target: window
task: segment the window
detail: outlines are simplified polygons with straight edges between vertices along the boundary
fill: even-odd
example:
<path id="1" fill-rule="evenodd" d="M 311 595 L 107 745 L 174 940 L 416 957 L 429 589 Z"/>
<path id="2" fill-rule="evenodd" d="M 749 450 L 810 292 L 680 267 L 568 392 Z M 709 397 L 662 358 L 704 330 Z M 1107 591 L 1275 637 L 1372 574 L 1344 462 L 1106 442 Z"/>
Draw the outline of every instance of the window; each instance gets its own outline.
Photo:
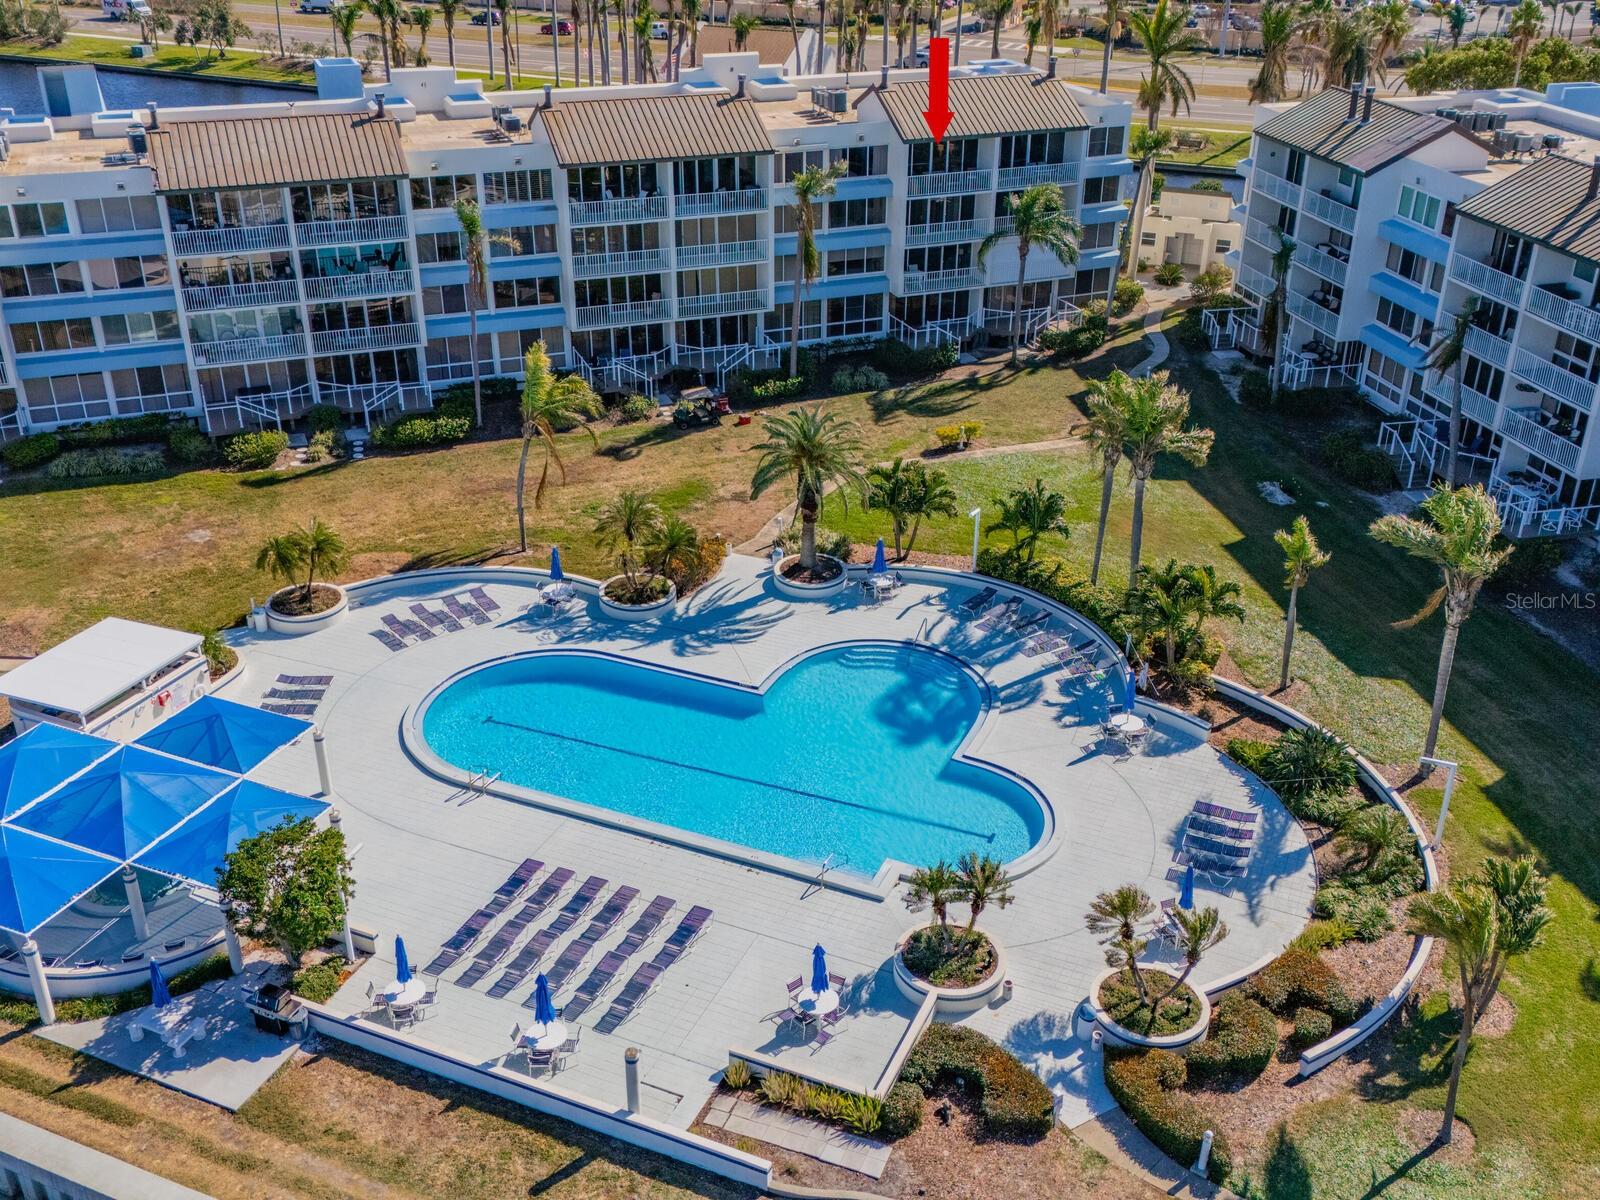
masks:
<path id="1" fill-rule="evenodd" d="M 676 224 L 677 244 L 681 247 L 727 245 L 758 240 L 759 234 L 756 218 L 752 213 L 728 216 L 681 219 Z M 637 225 L 630 228 L 654 231 L 658 227 L 651 225 Z"/>
<path id="2" fill-rule="evenodd" d="M 89 277 L 96 291 L 169 286 L 168 263 L 163 255 L 145 255 L 92 260 L 89 264 Z"/>
<path id="3" fill-rule="evenodd" d="M 886 197 L 829 201 L 827 208 L 827 228 L 834 229 L 880 225 L 886 223 Z"/>
<path id="4" fill-rule="evenodd" d="M 555 231 L 552 225 L 526 225 L 492 230 L 489 248 L 491 258 L 502 258 L 555 253 Z"/>
<path id="5" fill-rule="evenodd" d="M 976 197 L 970 194 L 958 196 L 910 200 L 907 205 L 906 224 L 908 228 L 932 224 L 944 224 L 974 220 L 976 213 Z"/>
<path id="6" fill-rule="evenodd" d="M 405 298 L 358 301 L 349 303 L 311 306 L 310 315 L 310 327 L 314 332 L 371 329 L 407 323 L 411 322 L 410 301 Z"/>
<path id="7" fill-rule="evenodd" d="M 79 225 L 83 233 L 117 232 L 138 229 L 158 229 L 161 225 L 155 196 L 135 196 L 76 200 L 75 205 Z"/>
<path id="8" fill-rule="evenodd" d="M 0 237 L 17 237 L 21 238 L 62 235 L 69 232 L 65 206 L 61 203 L 14 204 L 9 211 L 9 217 L 0 228 Z"/>
<path id="9" fill-rule="evenodd" d="M 852 178 L 877 176 L 885 174 L 887 170 L 887 147 L 882 145 L 849 147 L 836 156 L 836 160 L 843 161 L 846 166 L 846 176 Z"/>
<path id="10" fill-rule="evenodd" d="M 832 250 L 828 251 L 826 272 L 829 277 L 880 273 L 884 272 L 884 249 L 880 246 Z"/>
<path id="11" fill-rule="evenodd" d="M 847 338 L 881 333 L 883 328 L 883 294 L 877 293 L 868 295 L 828 299 L 825 308 L 825 336 L 832 338 Z"/>
<path id="12" fill-rule="evenodd" d="M 844 161 L 847 177 L 854 178 L 881 176 L 887 172 L 888 148 L 882 145 L 850 147 L 842 150 L 833 150 L 817 147 L 776 154 L 774 162 L 774 178 L 777 183 L 786 183 L 807 169 L 824 168 L 834 161 Z"/>
<path id="13" fill-rule="evenodd" d="M 1142 247 L 1154 247 L 1157 242 L 1157 235 L 1152 232 L 1141 232 L 1140 243 Z"/>
<path id="14" fill-rule="evenodd" d="M 204 342 L 284 336 L 301 332 L 299 309 L 288 307 L 273 308 L 194 313 L 189 315 L 191 339 L 196 342 Z"/>
<path id="15" fill-rule="evenodd" d="M 1444 266 L 1395 244 L 1390 244 L 1385 265 L 1389 271 L 1425 289 L 1437 292 L 1443 288 Z"/>
<path id="16" fill-rule="evenodd" d="M 936 321 L 963 319 L 969 315 L 971 307 L 969 291 L 962 290 L 907 297 L 891 297 L 890 313 L 914 328 Z"/>
<path id="17" fill-rule="evenodd" d="M 1290 183 L 1299 185 L 1304 183 L 1306 159 L 1305 153 L 1297 149 L 1291 149 L 1288 155 L 1286 173 L 1286 178 Z"/>
<path id="18" fill-rule="evenodd" d="M 276 188 L 259 188 L 214 192 L 208 191 L 171 194 L 167 201 L 169 219 L 174 229 L 198 229 L 255 227 L 283 223 L 285 216 L 282 191 Z"/>
<path id="19" fill-rule="evenodd" d="M 829 160 L 829 151 L 824 148 L 810 148 L 812 149 L 790 151 L 775 156 L 775 180 L 779 183 L 787 183 L 807 169 L 827 167 Z"/>
<path id="20" fill-rule="evenodd" d="M 571 232 L 572 254 L 578 256 L 617 253 L 659 249 L 660 245 L 660 226 L 652 221 L 625 225 L 603 225 L 574 228 Z M 680 231 L 694 222 L 680 222 Z"/>
<path id="21" fill-rule="evenodd" d="M 1518 311 L 1498 301 L 1480 299 L 1472 318 L 1472 324 L 1495 336 L 1508 340 L 1512 338 L 1516 327 Z"/>
<path id="22" fill-rule="evenodd" d="M 429 382 L 439 383 L 471 378 L 473 354 L 471 338 L 466 335 L 429 340 L 427 344 L 427 377 Z M 496 370 L 492 345 L 492 334 L 480 333 L 477 340 L 477 355 L 481 373 L 493 374 Z"/>
<path id="23" fill-rule="evenodd" d="M 44 296 L 82 292 L 84 288 L 81 262 L 47 263 L 0 267 L 0 294 L 9 297 Z"/>
<path id="24" fill-rule="evenodd" d="M 677 277 L 678 291 L 680 298 L 754 291 L 758 285 L 755 266 L 747 265 L 704 269 L 679 272 Z"/>
<path id="25" fill-rule="evenodd" d="M 978 166 L 978 138 L 946 138 L 942 143 L 918 142 L 910 146 L 909 173 L 913 175 L 969 171 L 976 170 Z"/>
<path id="26" fill-rule="evenodd" d="M 220 286 L 294 280 L 295 274 L 292 259 L 284 253 L 263 253 L 257 254 L 185 258 L 179 265 L 179 284 L 186 288 Z M 90 263 L 91 278 L 97 288 L 116 285 L 101 283 L 100 263 Z"/>
<path id="27" fill-rule="evenodd" d="M 431 177 L 410 179 L 412 207 L 417 210 L 450 208 L 459 200 L 477 201 L 477 192 L 475 175 L 441 175 Z"/>
<path id="28" fill-rule="evenodd" d="M 905 270 L 913 272 L 933 272 L 965 269 L 972 264 L 972 243 L 908 248 L 905 253 Z"/>
<path id="29" fill-rule="evenodd" d="M 1407 381 L 1407 369 L 1376 350 L 1368 350 L 1366 383 L 1369 389 L 1376 392 L 1391 404 L 1398 406 L 1402 401 Z"/>
<path id="30" fill-rule="evenodd" d="M 400 213 L 399 190 L 395 180 L 359 180 L 298 186 L 291 189 L 291 208 L 296 222 L 315 222 L 371 219 Z"/>
<path id="31" fill-rule="evenodd" d="M 1120 155 L 1124 152 L 1125 138 L 1125 126 L 1098 126 L 1089 131 L 1087 154 L 1091 157 L 1100 157 Z"/>
<path id="32" fill-rule="evenodd" d="M 1216 240 L 1214 249 L 1216 254 L 1224 254 L 1229 252 L 1232 248 L 1230 240 L 1220 238 Z"/>
<path id="33" fill-rule="evenodd" d="M 582 307 L 629 303 L 637 303 L 660 299 L 662 294 L 662 280 L 659 274 L 640 274 L 578 281 L 574 284 L 576 306 Z"/>
<path id="34" fill-rule="evenodd" d="M 756 159 L 754 155 L 728 156 L 681 161 L 675 164 L 675 183 L 678 193 L 685 195 L 710 194 L 748 189 L 756 186 Z"/>
<path id="35" fill-rule="evenodd" d="M 1462 375 L 1463 386 L 1491 398 L 1498 398 L 1504 379 L 1504 371 L 1470 354 L 1465 357 Z"/>
<path id="36" fill-rule="evenodd" d="M 117 409 L 120 414 L 133 414 L 185 408 L 191 404 L 187 371 L 183 364 L 174 363 L 157 366 L 118 369 L 110 372 L 112 391 L 118 400 Z"/>
<path id="37" fill-rule="evenodd" d="M 560 291 L 560 280 L 557 275 L 530 278 L 493 281 L 494 305 L 495 309 L 517 308 L 559 304 L 561 300 Z"/>
<path id="38" fill-rule="evenodd" d="M 1114 202 L 1120 199 L 1121 179 L 1119 175 L 1093 177 L 1085 180 L 1083 186 L 1083 204 L 1094 204 Z"/>
<path id="39" fill-rule="evenodd" d="M 93 348 L 96 344 L 92 322 L 86 316 L 61 320 L 15 323 L 10 326 L 14 346 L 17 354 L 59 351 Z"/>
<path id="40" fill-rule="evenodd" d="M 605 166 L 587 166 L 567 171 L 568 199 L 577 202 L 591 202 L 615 199 L 654 196 L 659 194 L 658 168 L 655 162 L 632 162 Z"/>
<path id="41" fill-rule="evenodd" d="M 468 311 L 465 284 L 452 284 L 450 285 L 422 287 L 423 310 L 425 314 L 434 315 L 454 313 L 464 313 Z"/>
<path id="42" fill-rule="evenodd" d="M 167 309 L 150 312 L 106 315 L 101 318 L 105 344 L 110 345 L 134 344 L 179 339 L 179 329 L 176 311 Z"/>
<path id="43" fill-rule="evenodd" d="M 551 173 L 547 170 L 523 170 L 519 171 L 485 173 L 484 178 L 484 201 L 485 205 L 524 203 L 550 200 L 552 196 Z"/>
<path id="44" fill-rule="evenodd" d="M 112 416 L 102 373 L 94 372 L 28 380 L 23 383 L 31 420 L 38 422 L 74 422 Z"/>
<path id="45" fill-rule="evenodd" d="M 1000 138 L 998 166 L 1002 169 L 1039 164 L 1057 164 L 1065 161 L 1066 135 L 1063 130 L 1037 133 L 1008 135 Z"/>
<path id="46" fill-rule="evenodd" d="M 417 244 L 419 263 L 455 262 L 464 260 L 464 251 L 461 234 L 457 231 L 435 233 L 419 233 L 416 238 Z"/>
<path id="47" fill-rule="evenodd" d="M 1438 198 L 1409 186 L 1403 186 L 1401 190 L 1398 212 L 1401 217 L 1432 230 L 1438 225 L 1443 202 Z"/>
<path id="48" fill-rule="evenodd" d="M 1412 341 L 1422 344 L 1431 342 L 1433 334 L 1433 323 L 1420 318 L 1415 314 L 1385 298 L 1380 298 L 1377 307 L 1377 320 L 1382 325 Z"/>
<path id="49" fill-rule="evenodd" d="M 1105 248 L 1115 245 L 1117 222 L 1104 222 L 1084 226 L 1079 242 L 1080 248 L 1085 250 Z"/>

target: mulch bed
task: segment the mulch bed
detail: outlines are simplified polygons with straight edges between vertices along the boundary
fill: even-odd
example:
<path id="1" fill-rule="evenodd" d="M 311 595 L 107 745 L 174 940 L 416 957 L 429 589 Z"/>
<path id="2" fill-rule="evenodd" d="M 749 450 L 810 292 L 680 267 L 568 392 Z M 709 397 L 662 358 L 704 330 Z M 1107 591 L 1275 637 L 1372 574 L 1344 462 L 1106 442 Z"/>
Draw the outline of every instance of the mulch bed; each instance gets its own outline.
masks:
<path id="1" fill-rule="evenodd" d="M 324 612 L 334 607 L 340 602 L 343 593 L 337 588 L 322 584 L 317 584 L 312 587 L 308 603 L 304 588 L 298 585 L 274 595 L 270 601 L 273 611 L 286 616 L 306 616 Z"/>
<path id="2" fill-rule="evenodd" d="M 784 562 L 781 568 L 784 578 L 798 584 L 823 584 L 837 579 L 843 567 L 832 560 L 819 556 L 816 566 L 808 569 L 802 566 L 798 557 Z"/>

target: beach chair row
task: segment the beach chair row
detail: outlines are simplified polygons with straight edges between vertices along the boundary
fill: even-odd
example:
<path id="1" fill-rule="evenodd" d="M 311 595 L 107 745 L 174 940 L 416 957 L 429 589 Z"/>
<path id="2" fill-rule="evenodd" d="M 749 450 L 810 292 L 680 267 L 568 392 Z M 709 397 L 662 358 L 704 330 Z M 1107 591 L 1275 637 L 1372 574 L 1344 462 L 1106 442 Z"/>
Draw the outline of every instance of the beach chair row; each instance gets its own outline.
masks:
<path id="1" fill-rule="evenodd" d="M 480 585 L 462 593 L 445 596 L 438 601 L 443 611 L 431 610 L 425 602 L 414 602 L 409 606 L 410 618 L 390 613 L 381 615 L 380 621 L 384 628 L 371 631 L 371 635 L 392 652 L 402 650 L 409 644 L 419 644 L 445 633 L 458 632 L 470 625 L 486 625 L 502 607 Z"/>

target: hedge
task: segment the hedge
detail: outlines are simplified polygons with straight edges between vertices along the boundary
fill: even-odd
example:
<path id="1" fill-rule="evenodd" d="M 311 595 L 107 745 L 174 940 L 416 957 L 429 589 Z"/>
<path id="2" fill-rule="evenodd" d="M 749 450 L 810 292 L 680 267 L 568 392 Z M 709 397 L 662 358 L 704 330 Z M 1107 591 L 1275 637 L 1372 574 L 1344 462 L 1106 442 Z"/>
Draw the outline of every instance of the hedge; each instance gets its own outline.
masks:
<path id="1" fill-rule="evenodd" d="M 166 462 L 164 454 L 160 451 L 125 452 L 112 445 L 98 448 L 69 450 L 52 461 L 46 469 L 47 477 L 53 479 L 69 479 L 143 475 L 156 473 L 164 469 Z"/>
<path id="2" fill-rule="evenodd" d="M 920 1128 L 923 1119 L 924 1095 L 921 1089 L 912 1083 L 900 1081 L 894 1084 L 885 1098 L 880 1120 L 879 1135 L 885 1140 L 895 1140 L 907 1136 Z"/>
<path id="3" fill-rule="evenodd" d="M 166 440 L 171 418 L 162 412 L 78 424 L 58 430 L 63 445 L 67 448 L 89 448 L 138 443 L 160 442 Z"/>
<path id="4" fill-rule="evenodd" d="M 150 1005 L 151 997 L 148 982 L 127 991 L 62 999 L 56 1002 L 57 1020 L 63 1022 L 77 1022 L 103 1018 Z M 227 954 L 215 954 L 167 978 L 169 992 L 176 996 L 192 991 L 209 982 L 229 977 L 232 973 Z M 31 999 L 0 993 L 0 1020 L 18 1026 L 26 1027 L 38 1023 L 37 1008 Z"/>
<path id="5" fill-rule="evenodd" d="M 1321 449 L 1323 459 L 1330 469 L 1343 480 L 1363 490 L 1381 492 L 1392 490 L 1395 484 L 1394 465 L 1385 453 L 1369 443 L 1363 430 L 1351 428 L 1334 431 L 1324 438 Z"/>
<path id="6" fill-rule="evenodd" d="M 872 365 L 891 377 L 906 378 L 922 377 L 942 372 L 956 366 L 960 351 L 956 342 L 948 341 L 922 348 L 917 348 L 897 339 L 889 338 L 879 342 L 869 351 Z"/>
<path id="7" fill-rule="evenodd" d="M 1292 947 L 1270 963 L 1245 985 L 1245 993 L 1279 1016 L 1290 1017 L 1298 1008 L 1311 1007 L 1328 1013 L 1336 1026 L 1342 1027 L 1354 1021 L 1361 1008 L 1347 993 L 1333 969 L 1316 954 Z"/>
<path id="8" fill-rule="evenodd" d="M 931 1025 L 908 1056 L 898 1082 L 913 1084 L 925 1094 L 952 1082 L 974 1096 L 985 1132 L 991 1136 L 1011 1138 L 1040 1138 L 1049 1133 L 1055 1122 L 1054 1096 L 1041 1079 L 997 1043 L 972 1029 L 942 1024 Z"/>
<path id="9" fill-rule="evenodd" d="M 216 451 L 210 439 L 195 426 L 186 424 L 175 424 L 168 433 L 168 449 L 177 463 L 192 466 L 202 465 L 214 459 Z"/>
<path id="10" fill-rule="evenodd" d="M 1186 1061 L 1189 1076 L 1197 1081 L 1255 1079 L 1272 1060 L 1278 1044 L 1278 1029 L 1276 1017 L 1260 1003 L 1235 990 L 1226 995 L 1215 1005 L 1207 1038 L 1189 1048 Z"/>
<path id="11" fill-rule="evenodd" d="M 1220 1184 L 1231 1171 L 1232 1153 L 1227 1139 L 1194 1100 L 1180 1091 L 1187 1079 L 1185 1059 L 1167 1050 L 1132 1051 L 1107 1050 L 1103 1074 L 1110 1093 L 1141 1132 L 1184 1168 L 1196 1163 L 1207 1128 L 1215 1129 L 1207 1173 L 1211 1180 Z"/>
<path id="12" fill-rule="evenodd" d="M 0 459 L 12 470 L 24 470 L 44 464 L 57 456 L 62 450 L 61 440 L 56 434 L 46 432 L 29 435 L 0 447 Z"/>
<path id="13" fill-rule="evenodd" d="M 1076 326 L 1068 329 L 1055 328 L 1043 330 L 1037 339 L 1041 349 L 1058 357 L 1068 359 L 1079 359 L 1099 349 L 1109 338 L 1109 324 L 1104 314 L 1091 314 Z"/>
<path id="14" fill-rule="evenodd" d="M 347 964 L 341 956 L 332 956 L 319 963 L 301 970 L 294 975 L 291 984 L 293 993 L 315 1003 L 326 1003 L 337 991 L 340 985 L 342 973 Z"/>
<path id="15" fill-rule="evenodd" d="M 389 424 L 373 429 L 372 440 L 376 446 L 386 449 L 410 449 L 456 443 L 464 439 L 470 434 L 471 423 L 469 418 L 464 417 L 429 415 L 414 415 L 401 418 Z"/>
<path id="16" fill-rule="evenodd" d="M 275 429 L 237 434 L 223 444 L 223 456 L 228 466 L 237 470 L 263 469 L 273 466 L 277 459 L 288 447 L 288 435 Z"/>
<path id="17" fill-rule="evenodd" d="M 1300 1007 L 1295 1012 L 1291 1039 L 1295 1048 L 1302 1050 L 1326 1040 L 1333 1032 L 1332 1017 L 1327 1013 L 1311 1007 Z"/>
<path id="18" fill-rule="evenodd" d="M 1081 569 L 1058 558 L 1042 557 L 1030 563 L 1006 551 L 984 546 L 979 553 L 977 565 L 979 573 L 1007 582 L 1027 587 L 1069 608 L 1090 621 L 1119 643 L 1129 631 L 1123 593 L 1108 587 L 1091 585 Z"/>

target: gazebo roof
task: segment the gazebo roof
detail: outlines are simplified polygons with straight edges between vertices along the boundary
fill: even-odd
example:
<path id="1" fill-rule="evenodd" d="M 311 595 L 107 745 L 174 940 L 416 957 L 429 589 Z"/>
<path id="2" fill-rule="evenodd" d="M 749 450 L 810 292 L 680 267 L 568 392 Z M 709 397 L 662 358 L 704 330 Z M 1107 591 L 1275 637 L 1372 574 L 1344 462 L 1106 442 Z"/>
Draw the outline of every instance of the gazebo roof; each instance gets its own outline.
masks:
<path id="1" fill-rule="evenodd" d="M 244 774 L 284 746 L 302 736 L 312 725 L 306 721 L 208 695 L 178 711 L 135 740 L 134 744 L 235 773 Z"/>
<path id="2" fill-rule="evenodd" d="M 33 932 L 119 870 L 122 864 L 115 860 L 8 825 L 0 825 L 0 927 L 27 935 Z"/>
<path id="3" fill-rule="evenodd" d="M 117 743 L 58 726 L 39 723 L 0 748 L 0 819 L 8 818 L 43 794 L 115 750 Z"/>
<path id="4" fill-rule="evenodd" d="M 134 866 L 207 884 L 225 857 L 244 839 L 278 826 L 287 818 L 315 818 L 329 807 L 327 802 L 286 792 L 244 779 L 196 811 L 189 819 L 177 826 L 135 858 Z"/>

